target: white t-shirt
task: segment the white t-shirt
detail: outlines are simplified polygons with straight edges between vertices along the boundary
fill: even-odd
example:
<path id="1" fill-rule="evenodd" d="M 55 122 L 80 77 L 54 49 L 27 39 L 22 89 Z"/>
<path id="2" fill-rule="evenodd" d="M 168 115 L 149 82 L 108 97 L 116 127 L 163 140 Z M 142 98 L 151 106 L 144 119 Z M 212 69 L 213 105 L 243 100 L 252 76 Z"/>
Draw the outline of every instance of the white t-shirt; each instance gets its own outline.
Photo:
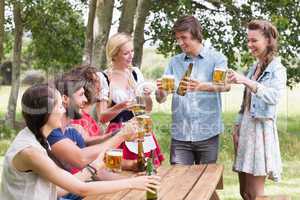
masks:
<path id="1" fill-rule="evenodd" d="M 5 155 L 3 166 L 1 187 L 0 194 L 0 199 L 3 200 L 56 200 L 57 198 L 56 186 L 47 180 L 43 178 L 37 174 L 33 172 L 21 172 L 13 166 L 12 161 L 17 153 L 28 147 L 34 147 L 38 149 L 47 156 L 47 152 L 36 139 L 34 135 L 28 128 L 23 128 L 25 129 L 21 130 L 12 143 Z"/>

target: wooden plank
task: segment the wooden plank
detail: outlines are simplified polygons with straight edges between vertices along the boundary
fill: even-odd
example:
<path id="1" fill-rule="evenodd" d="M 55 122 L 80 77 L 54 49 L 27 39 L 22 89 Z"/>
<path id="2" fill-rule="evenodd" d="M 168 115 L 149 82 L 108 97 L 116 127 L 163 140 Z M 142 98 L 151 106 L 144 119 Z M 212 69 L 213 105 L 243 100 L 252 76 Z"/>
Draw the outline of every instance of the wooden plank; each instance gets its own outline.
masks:
<path id="1" fill-rule="evenodd" d="M 222 165 L 214 164 L 208 164 L 207 167 L 202 175 L 192 190 L 189 194 L 185 199 L 188 200 L 209 200 L 215 191 L 218 184 L 222 176 L 224 167 Z"/>
<path id="2" fill-rule="evenodd" d="M 176 200 L 181 200 L 185 198 L 189 193 L 203 173 L 204 173 L 206 166 L 207 165 L 192 165 L 194 166 L 190 166 L 190 167 L 181 177 L 177 177 L 176 185 L 163 196 L 159 196 L 163 198 L 161 199 L 171 200 L 169 199 Z"/>
<path id="3" fill-rule="evenodd" d="M 220 200 L 220 199 L 217 193 L 216 192 L 215 190 L 213 194 L 210 199 L 211 200 Z"/>
<path id="4" fill-rule="evenodd" d="M 127 189 L 122 191 L 109 194 L 102 194 L 85 197 L 84 200 L 118 200 L 122 198 L 124 196 L 129 192 L 132 190 Z M 122 171 L 121 175 L 125 175 L 124 176 L 129 178 L 135 176 L 135 173 L 131 171 Z"/>
<path id="5" fill-rule="evenodd" d="M 123 195 L 122 200 L 129 200 L 138 199 L 142 199 L 144 200 L 146 195 L 146 192 L 144 191 L 133 190 L 131 191 L 124 196 Z M 159 167 L 158 171 L 158 175 L 162 178 L 162 181 L 166 175 L 172 171 L 172 168 L 175 166 L 167 166 L 169 167 L 161 166 L 163 167 Z"/>

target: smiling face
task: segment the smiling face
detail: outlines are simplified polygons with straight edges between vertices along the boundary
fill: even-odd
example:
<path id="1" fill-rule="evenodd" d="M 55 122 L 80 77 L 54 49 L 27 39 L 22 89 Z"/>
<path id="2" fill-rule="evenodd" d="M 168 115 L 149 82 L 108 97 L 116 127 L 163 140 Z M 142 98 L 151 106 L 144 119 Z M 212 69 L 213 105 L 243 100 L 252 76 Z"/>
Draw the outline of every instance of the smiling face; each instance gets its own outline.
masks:
<path id="1" fill-rule="evenodd" d="M 260 59 L 261 59 L 265 56 L 267 47 L 268 45 L 268 39 L 264 36 L 260 30 L 248 30 L 248 47 L 251 52 L 251 53 L 255 58 Z"/>
<path id="2" fill-rule="evenodd" d="M 176 32 L 175 35 L 176 40 L 182 51 L 189 55 L 195 56 L 198 52 L 199 51 L 199 47 L 201 44 L 198 39 L 194 39 L 191 33 L 187 31 L 183 31 L 181 32 Z"/>
<path id="3" fill-rule="evenodd" d="M 69 118 L 74 119 L 80 119 L 81 117 L 81 111 L 84 107 L 84 106 L 87 101 L 87 100 L 84 94 L 84 90 L 81 86 L 81 88 L 74 92 L 74 94 L 69 97 L 68 97 L 64 95 L 64 103 L 67 113 L 66 113 Z"/>
<path id="4" fill-rule="evenodd" d="M 133 43 L 130 41 L 121 46 L 118 52 L 113 58 L 114 65 L 115 64 L 119 66 L 128 67 L 132 64 L 132 63 L 134 52 L 133 47 Z"/>

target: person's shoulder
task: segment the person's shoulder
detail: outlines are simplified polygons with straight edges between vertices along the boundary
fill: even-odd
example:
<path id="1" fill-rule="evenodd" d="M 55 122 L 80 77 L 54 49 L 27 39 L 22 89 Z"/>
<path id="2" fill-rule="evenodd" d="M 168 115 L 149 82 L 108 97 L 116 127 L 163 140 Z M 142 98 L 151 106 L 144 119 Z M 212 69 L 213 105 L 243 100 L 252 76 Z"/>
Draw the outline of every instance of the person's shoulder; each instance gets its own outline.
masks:
<path id="1" fill-rule="evenodd" d="M 208 55 L 215 57 L 221 57 L 219 56 L 224 57 L 225 57 L 225 55 L 214 47 L 212 46 L 204 46 L 204 52 L 207 56 Z"/>

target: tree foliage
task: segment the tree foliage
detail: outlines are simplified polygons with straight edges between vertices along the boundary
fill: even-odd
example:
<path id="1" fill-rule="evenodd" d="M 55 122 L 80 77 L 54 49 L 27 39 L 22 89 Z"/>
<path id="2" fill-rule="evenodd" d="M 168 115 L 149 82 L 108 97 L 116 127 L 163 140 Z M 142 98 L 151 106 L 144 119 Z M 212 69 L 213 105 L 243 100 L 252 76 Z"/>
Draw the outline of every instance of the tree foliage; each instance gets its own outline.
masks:
<path id="1" fill-rule="evenodd" d="M 152 12 L 154 17 L 150 24 L 150 32 L 148 33 L 154 42 L 158 43 L 158 51 L 165 55 L 175 54 L 180 51 L 172 34 L 172 26 L 178 17 L 184 15 L 193 15 L 198 18 L 204 29 L 204 38 L 209 39 L 214 47 L 223 52 L 229 58 L 229 67 L 236 68 L 246 66 L 253 61 L 247 50 L 246 31 L 246 24 L 252 19 L 266 19 L 272 21 L 278 29 L 280 36 L 280 48 L 279 53 L 283 60 L 284 65 L 288 68 L 288 84 L 290 85 L 300 81 L 299 55 L 300 55 L 299 48 L 300 44 L 299 42 L 300 28 L 299 24 L 300 20 L 300 0 L 285 0 L 281 1 L 273 0 L 250 0 L 245 4 L 238 3 L 238 1 L 227 0 L 221 1 L 212 0 L 208 1 L 201 1 L 181 0 L 177 1 L 167 0 L 162 1 L 153 1 Z"/>
<path id="2" fill-rule="evenodd" d="M 25 13 L 25 27 L 30 33 L 32 37 L 32 41 L 30 44 L 28 51 L 31 53 L 34 60 L 33 67 L 46 70 L 47 71 L 52 68 L 55 69 L 64 69 L 69 68 L 75 64 L 81 63 L 84 45 L 84 26 L 82 14 L 79 10 L 75 10 L 69 2 L 64 0 L 28 0 L 24 13 Z"/>

